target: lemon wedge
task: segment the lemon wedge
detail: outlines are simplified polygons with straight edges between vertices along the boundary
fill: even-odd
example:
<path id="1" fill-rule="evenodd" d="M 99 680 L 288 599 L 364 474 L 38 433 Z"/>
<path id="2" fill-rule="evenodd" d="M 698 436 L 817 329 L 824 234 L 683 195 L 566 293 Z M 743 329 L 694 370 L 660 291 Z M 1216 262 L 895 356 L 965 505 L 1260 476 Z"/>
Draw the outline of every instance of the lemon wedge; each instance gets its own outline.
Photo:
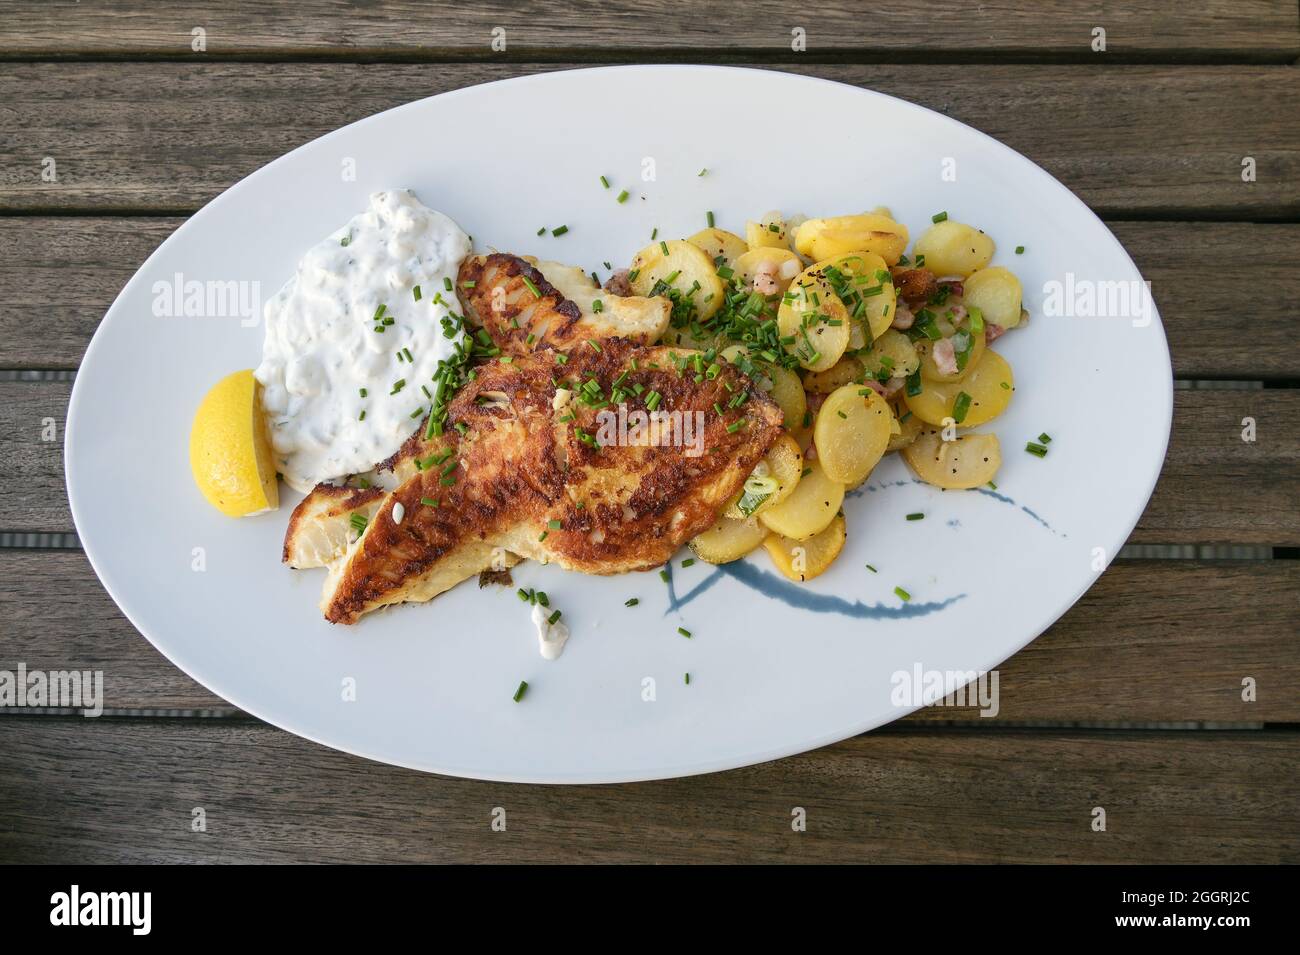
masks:
<path id="1" fill-rule="evenodd" d="M 191 429 L 189 450 L 192 472 L 197 487 L 210 504 L 228 516 L 247 516 L 278 508 L 278 485 L 260 399 L 260 387 L 250 368 L 228 375 L 210 389 L 196 412 Z"/>

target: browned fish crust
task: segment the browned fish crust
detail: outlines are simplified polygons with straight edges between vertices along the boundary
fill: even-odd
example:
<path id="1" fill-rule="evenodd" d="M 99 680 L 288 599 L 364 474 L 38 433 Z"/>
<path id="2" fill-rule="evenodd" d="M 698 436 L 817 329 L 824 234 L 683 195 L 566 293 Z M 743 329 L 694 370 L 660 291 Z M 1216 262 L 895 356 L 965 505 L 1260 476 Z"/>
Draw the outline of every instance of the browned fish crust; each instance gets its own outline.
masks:
<path id="1" fill-rule="evenodd" d="M 781 409 L 734 367 L 721 362 L 717 369 L 697 368 L 691 350 L 640 346 L 622 339 L 607 339 L 594 346 L 583 343 L 561 360 L 555 349 L 481 365 L 476 378 L 461 388 L 450 405 L 448 431 L 429 444 L 405 447 L 398 455 L 423 459 L 418 470 L 386 499 L 339 573 L 337 585 L 324 603 L 325 617 L 333 622 L 351 623 L 370 610 L 400 600 L 445 561 L 472 548 L 494 547 L 587 573 L 610 574 L 661 566 L 689 539 L 709 528 L 781 431 Z M 601 411 L 646 412 L 653 393 L 659 394 L 658 413 L 702 414 L 698 457 L 682 446 L 612 444 L 596 447 Z M 395 503 L 404 505 L 402 522 L 392 520 Z M 566 405 L 557 387 L 573 394 Z"/>

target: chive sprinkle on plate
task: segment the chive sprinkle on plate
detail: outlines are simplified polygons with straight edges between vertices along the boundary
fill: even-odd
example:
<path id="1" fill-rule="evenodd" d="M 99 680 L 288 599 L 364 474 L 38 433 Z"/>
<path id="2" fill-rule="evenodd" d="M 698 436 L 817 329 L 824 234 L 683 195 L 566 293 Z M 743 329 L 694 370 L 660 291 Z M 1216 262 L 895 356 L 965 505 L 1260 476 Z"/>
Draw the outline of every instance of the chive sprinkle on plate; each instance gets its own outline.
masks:
<path id="1" fill-rule="evenodd" d="M 512 698 L 515 703 L 520 702 L 526 693 L 529 684 L 525 681 L 521 681 Z"/>

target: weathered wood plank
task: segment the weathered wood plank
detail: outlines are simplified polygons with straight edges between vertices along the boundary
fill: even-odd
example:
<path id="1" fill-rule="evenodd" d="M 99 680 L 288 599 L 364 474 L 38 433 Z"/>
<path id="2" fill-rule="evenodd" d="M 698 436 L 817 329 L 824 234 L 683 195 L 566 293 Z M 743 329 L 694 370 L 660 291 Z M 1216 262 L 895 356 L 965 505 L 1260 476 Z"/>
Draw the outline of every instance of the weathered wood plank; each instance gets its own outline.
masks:
<path id="1" fill-rule="evenodd" d="M 868 17 L 857 3 L 833 0 L 807 10 L 770 0 L 725 0 L 710 5 L 706 14 L 688 4 L 580 0 L 563 4 L 493 0 L 468 5 L 439 0 L 383 0 L 361 4 L 324 0 L 301 0 L 291 5 L 231 0 L 215 6 L 202 0 L 164 0 L 145 5 L 52 3 L 39 0 L 9 0 L 0 28 L 0 56 L 130 55 L 191 56 L 195 27 L 205 30 L 206 57 L 240 56 L 440 59 L 490 55 L 494 29 L 504 28 L 508 54 L 528 56 L 609 55 L 625 51 L 746 51 L 790 55 L 793 28 L 806 30 L 808 56 L 857 51 L 904 53 L 943 52 L 972 57 L 1013 54 L 1081 58 L 1092 54 L 1093 28 L 1105 28 L 1107 53 L 1112 57 L 1227 57 L 1285 62 L 1300 53 L 1300 32 L 1295 5 L 1284 0 L 1212 0 L 1187 7 L 1151 0 L 1107 6 L 1104 12 L 1063 0 L 1040 0 L 1032 5 L 988 4 L 964 8 L 960 16 L 936 16 L 932 5 L 906 0 L 872 9 Z"/>
<path id="2" fill-rule="evenodd" d="M 1300 545 L 1300 389 L 1177 391 L 1173 432 L 1164 471 L 1145 514 L 1130 539 L 1130 543 Z M 0 382 L 0 477 L 11 490 L 0 501 L 0 530 L 27 532 L 65 532 L 74 530 L 67 504 L 62 461 L 63 424 L 71 386 L 66 382 Z M 1241 440 L 1242 420 L 1254 417 L 1259 437 L 1253 444 Z M 47 440 L 50 418 L 57 422 L 56 440 Z"/>
<path id="3" fill-rule="evenodd" d="M 387 64 L 248 64 L 203 61 L 152 63 L 16 63 L 0 72 L 0 116 L 7 134 L 0 142 L 0 210 L 190 211 L 268 161 L 340 125 L 414 99 L 490 80 L 545 71 L 538 65 L 484 63 L 438 66 Z M 1284 67 L 1057 66 L 877 65 L 793 65 L 790 69 L 883 91 L 943 111 L 996 137 L 1041 164 L 1103 214 L 1141 213 L 1189 218 L 1288 219 L 1300 216 L 1300 129 L 1290 118 L 1300 113 L 1300 73 Z M 1241 162 L 1248 155 L 1257 163 L 1257 182 L 1243 183 Z M 55 159 L 58 182 L 42 181 L 45 158 Z"/>
<path id="4" fill-rule="evenodd" d="M 980 718 L 975 708 L 933 707 L 910 718 L 920 720 L 971 720 L 982 726 L 1016 721 L 1300 723 L 1300 660 L 1293 637 L 1300 629 L 1300 561 L 1122 561 L 1115 563 L 1073 609 L 1043 636 L 999 668 L 999 713 Z M 105 683 L 104 707 L 114 711 L 167 709 L 237 711 L 176 669 L 144 639 L 116 609 L 80 551 L 0 550 L 0 670 L 14 670 L 21 661 L 31 670 L 102 670 Z M 1246 704 L 1241 698 L 1242 678 L 1256 680 L 1258 701 Z"/>
<path id="5" fill-rule="evenodd" d="M 1300 354 L 1288 323 L 1276 321 L 1276 315 L 1300 312 L 1300 224 L 1113 221 L 1109 224 L 1150 281 L 1167 331 L 1176 376 L 1185 378 L 1300 379 Z M 0 218 L 0 245 L 10 251 L 0 262 L 0 368 L 76 369 L 95 329 L 117 293 L 148 255 L 185 220 L 177 217 L 16 217 Z M 1234 282 L 1206 282 L 1205 262 L 1234 262 Z M 1242 307 L 1247 300 L 1256 301 L 1242 289 L 1267 289 L 1268 309 Z"/>
<path id="6" fill-rule="evenodd" d="M 860 737 L 808 754 L 728 773 L 634 785 L 583 787 L 514 786 L 435 777 L 366 762 L 256 723 L 50 719 L 0 718 L 0 861 L 41 863 L 162 862 L 876 862 L 1275 863 L 1300 861 L 1300 792 L 1294 784 L 1300 733 L 964 732 L 893 731 Z M 806 810 L 807 832 L 792 832 L 793 807 Z M 1092 831 L 1093 809 L 1106 809 L 1106 832 Z M 506 832 L 491 830 L 494 807 L 505 809 Z M 206 832 L 191 831 L 195 808 L 204 810 Z"/>

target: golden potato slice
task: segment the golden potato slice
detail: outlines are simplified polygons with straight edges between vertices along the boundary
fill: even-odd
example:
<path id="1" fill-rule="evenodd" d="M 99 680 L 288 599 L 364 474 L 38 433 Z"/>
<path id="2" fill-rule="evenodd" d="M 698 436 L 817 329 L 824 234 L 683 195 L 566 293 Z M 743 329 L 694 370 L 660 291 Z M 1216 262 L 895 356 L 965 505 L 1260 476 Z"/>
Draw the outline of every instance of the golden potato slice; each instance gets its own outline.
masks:
<path id="1" fill-rule="evenodd" d="M 779 211 L 770 211 L 763 216 L 759 222 L 750 221 L 746 223 L 746 239 L 750 249 L 770 247 L 775 248 L 788 249 L 788 240 L 786 227 L 783 217 Z"/>
<path id="2" fill-rule="evenodd" d="M 859 347 L 864 347 L 890 327 L 895 316 L 896 304 L 896 290 L 884 259 L 875 253 L 867 251 L 856 251 L 817 263 L 813 268 L 822 271 L 852 317 L 855 327 L 864 326 L 867 333 L 861 337 Z"/>
<path id="3" fill-rule="evenodd" d="M 990 237 L 969 225 L 951 220 L 945 220 L 931 226 L 915 241 L 914 256 L 923 257 L 924 267 L 939 276 L 955 275 L 968 276 L 987 265 L 994 253 L 994 243 Z"/>
<path id="4" fill-rule="evenodd" d="M 886 329 L 872 344 L 867 352 L 858 356 L 862 362 L 866 373 L 878 380 L 885 380 L 891 377 L 906 377 L 916 371 L 920 366 L 920 358 L 912 341 L 902 332 L 892 329 Z"/>
<path id="5" fill-rule="evenodd" d="M 759 546 L 768 534 L 768 529 L 755 518 L 737 520 L 723 516 L 711 529 L 698 535 L 689 542 L 689 547 L 700 559 L 713 564 L 722 564 L 742 558 Z"/>
<path id="6" fill-rule="evenodd" d="M 796 441 L 787 434 L 782 434 L 775 442 L 744 484 L 741 494 L 729 505 L 724 516 L 740 520 L 757 515 L 767 509 L 780 503 L 790 496 L 801 479 L 804 465 L 802 452 Z"/>
<path id="7" fill-rule="evenodd" d="M 824 371 L 835 365 L 849 345 L 850 319 L 843 303 L 814 265 L 800 274 L 783 297 L 777 316 L 778 328 L 782 337 L 793 341 L 785 347 L 796 356 L 801 366 L 812 371 Z"/>
<path id="8" fill-rule="evenodd" d="M 666 294 L 665 289 L 675 290 L 695 304 L 697 321 L 708 321 L 721 305 L 723 300 L 723 285 L 708 255 L 698 247 L 684 240 L 665 240 L 648 245 L 636 255 L 631 265 L 631 285 L 636 295 Z"/>
<path id="9" fill-rule="evenodd" d="M 759 514 L 759 520 L 776 533 L 795 540 L 807 540 L 827 527 L 839 511 L 844 495 L 844 486 L 828 477 L 819 462 L 805 460 L 804 473 L 794 491 L 781 503 Z"/>
<path id="10" fill-rule="evenodd" d="M 937 487 L 948 489 L 969 489 L 987 484 L 993 479 L 1001 463 L 1000 445 L 996 434 L 968 434 L 951 441 L 944 441 L 938 429 L 925 429 L 912 444 L 901 451 L 903 457 L 921 479 Z"/>
<path id="11" fill-rule="evenodd" d="M 748 250 L 748 246 L 743 238 L 729 231 L 718 228 L 706 228 L 689 237 L 686 241 L 702 250 L 715 263 L 719 258 L 723 260 L 723 264 L 734 269 L 736 260 Z"/>
<path id="12" fill-rule="evenodd" d="M 914 349 L 920 360 L 921 375 L 929 381 L 940 382 L 961 382 L 977 364 L 984 353 L 986 345 L 986 337 L 983 333 L 973 334 L 967 321 L 959 330 L 959 335 L 953 339 L 959 369 L 954 373 L 946 373 L 940 370 L 933 356 L 934 346 L 939 343 L 925 338 L 919 339 L 914 343 Z M 970 344 L 968 355 L 963 364 L 958 347 L 964 341 Z"/>
<path id="13" fill-rule="evenodd" d="M 828 394 L 845 385 L 855 382 L 861 382 L 864 374 L 864 367 L 861 360 L 851 355 L 845 355 L 831 368 L 821 372 L 808 372 L 803 377 L 803 387 L 808 392 L 820 394 Z"/>
<path id="14" fill-rule="evenodd" d="M 857 251 L 867 251 L 881 256 L 888 266 L 896 265 L 908 244 L 909 234 L 905 226 L 882 214 L 866 214 L 804 220 L 794 235 L 797 252 L 819 261 Z"/>
<path id="15" fill-rule="evenodd" d="M 897 405 L 891 406 L 894 412 L 899 425 L 898 433 L 892 433 L 886 451 L 889 452 L 901 450 L 914 442 L 926 425 L 918 416 L 908 410 L 905 404 L 900 403 L 901 408 Z"/>
<path id="16" fill-rule="evenodd" d="M 820 409 L 814 431 L 814 440 L 818 460 L 828 478 L 843 485 L 856 485 L 867 477 L 885 453 L 895 419 L 886 401 L 874 391 L 861 385 L 851 384 L 838 389 L 828 396 Z"/>
<path id="17" fill-rule="evenodd" d="M 768 296 L 782 294 L 803 269 L 802 261 L 789 248 L 764 246 L 750 249 L 737 258 L 734 270 L 746 288 L 751 288 Z"/>
<path id="18" fill-rule="evenodd" d="M 842 550 L 846 539 L 846 523 L 843 515 L 837 515 L 825 529 L 807 540 L 800 541 L 773 534 L 764 541 L 764 545 L 777 568 L 785 577 L 797 582 L 805 582 L 821 574 L 827 569 Z"/>
<path id="19" fill-rule="evenodd" d="M 963 300 L 968 308 L 974 307 L 981 310 L 984 320 L 1006 328 L 1016 327 L 1022 319 L 1022 287 L 1018 278 L 1005 267 L 993 267 L 977 271 L 964 280 Z"/>
<path id="20" fill-rule="evenodd" d="M 964 379 L 959 382 L 935 382 L 922 380 L 922 392 L 917 395 L 905 394 L 905 400 L 909 409 L 923 421 L 933 425 L 943 425 L 946 418 L 953 418 L 961 427 L 974 427 L 994 419 L 1005 410 L 1014 391 L 1014 379 L 1010 365 L 994 350 L 986 349 L 978 362 L 972 366 Z M 964 415 L 960 414 L 961 409 L 955 405 L 962 394 L 968 395 L 969 402 Z"/>

